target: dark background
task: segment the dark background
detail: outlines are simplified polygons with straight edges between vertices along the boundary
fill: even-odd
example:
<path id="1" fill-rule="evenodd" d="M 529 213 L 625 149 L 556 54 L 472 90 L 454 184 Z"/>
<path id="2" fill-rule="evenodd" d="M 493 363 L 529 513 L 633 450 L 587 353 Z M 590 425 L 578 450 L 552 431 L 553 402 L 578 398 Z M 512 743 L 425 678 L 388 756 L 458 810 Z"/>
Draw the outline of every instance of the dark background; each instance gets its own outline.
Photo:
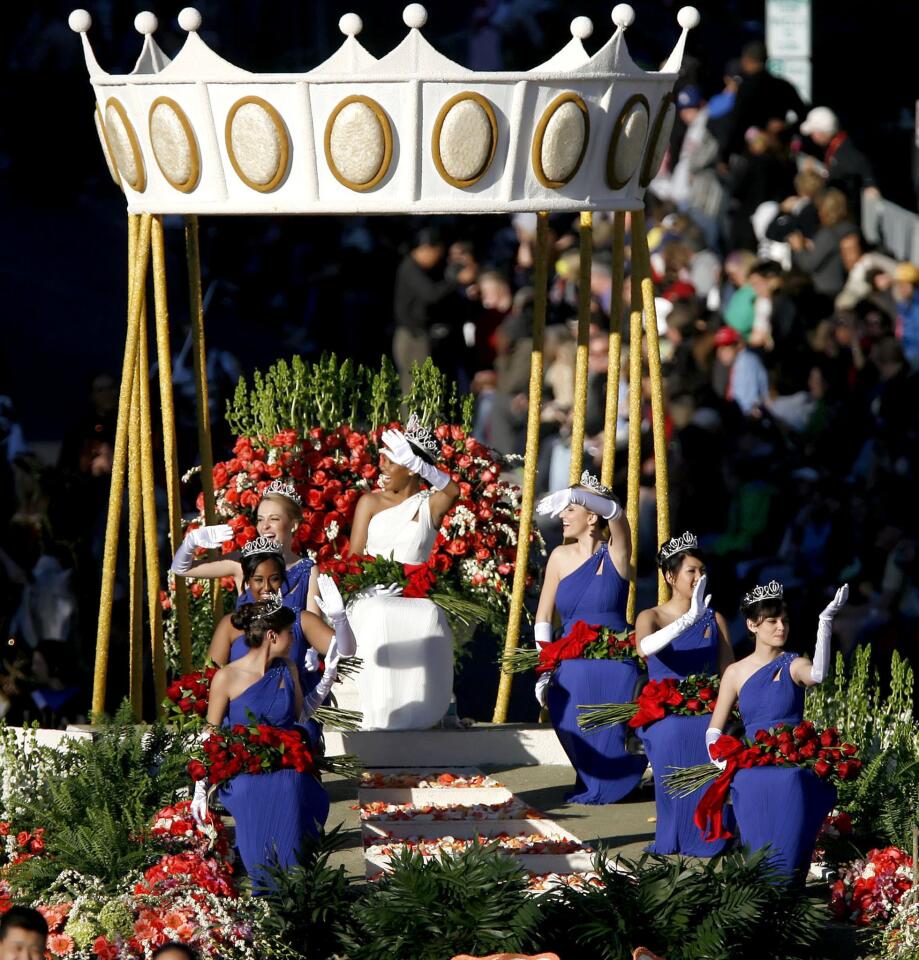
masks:
<path id="1" fill-rule="evenodd" d="M 0 338 L 0 392 L 12 396 L 28 441 L 59 441 L 74 404 L 83 404 L 94 373 L 120 370 L 124 330 L 126 217 L 123 198 L 107 175 L 92 120 L 93 95 L 87 79 L 79 37 L 66 27 L 71 4 L 47 0 L 12 6 L 4 12 L 2 97 L 4 122 L 0 131 L 0 199 L 3 221 L 0 267 L 4 337 Z M 296 352 L 312 354 L 329 347 L 372 362 L 390 347 L 392 273 L 410 227 L 408 218 L 377 218 L 364 224 L 325 218 L 231 218 L 201 222 L 205 285 L 217 280 L 207 314 L 208 344 L 234 352 L 246 370 Z M 884 0 L 883 15 L 867 14 L 864 1 L 814 2 L 813 83 L 814 103 L 830 105 L 873 162 L 884 196 L 914 209 L 912 187 L 915 36 L 919 35 L 919 5 L 913 0 Z M 202 36 L 224 57 L 246 69 L 266 71 L 308 70 L 339 45 L 338 17 L 353 9 L 365 20 L 361 41 L 379 57 L 403 38 L 402 2 L 346 3 L 224 0 L 197 4 L 204 17 Z M 586 44 L 592 52 L 610 36 L 610 2 L 553 3 L 530 0 L 530 30 L 517 29 L 503 38 L 505 67 L 528 69 L 567 43 L 570 18 L 581 13 L 594 19 L 595 34 Z M 699 2 L 703 23 L 691 33 L 687 54 L 700 62 L 707 95 L 720 89 L 723 64 L 748 40 L 763 36 L 763 2 Z M 130 70 L 142 44 L 132 19 L 146 4 L 111 0 L 89 5 L 94 21 L 90 36 L 100 65 L 111 73 Z M 634 59 L 655 68 L 676 42 L 678 2 L 635 2 L 637 17 L 627 36 Z M 448 57 L 468 63 L 473 6 L 430 2 L 425 36 Z M 181 220 L 167 221 L 174 350 L 179 348 L 187 309 Z M 161 21 L 156 40 L 172 56 L 182 43 L 177 5 L 152 7 Z M 371 240 L 372 253 L 352 242 L 355 229 Z M 476 227 L 486 234 L 495 226 L 483 217 Z"/>

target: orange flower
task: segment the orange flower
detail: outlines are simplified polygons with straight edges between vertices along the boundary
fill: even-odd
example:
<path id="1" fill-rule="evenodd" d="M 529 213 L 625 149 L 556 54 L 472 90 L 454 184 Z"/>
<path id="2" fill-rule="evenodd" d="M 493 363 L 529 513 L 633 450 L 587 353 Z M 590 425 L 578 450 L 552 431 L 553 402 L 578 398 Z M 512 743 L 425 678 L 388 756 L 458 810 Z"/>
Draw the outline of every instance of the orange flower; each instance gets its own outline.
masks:
<path id="1" fill-rule="evenodd" d="M 67 956 L 73 952 L 75 945 L 73 938 L 68 935 L 60 933 L 54 933 L 49 935 L 47 942 L 47 950 L 54 956 Z"/>

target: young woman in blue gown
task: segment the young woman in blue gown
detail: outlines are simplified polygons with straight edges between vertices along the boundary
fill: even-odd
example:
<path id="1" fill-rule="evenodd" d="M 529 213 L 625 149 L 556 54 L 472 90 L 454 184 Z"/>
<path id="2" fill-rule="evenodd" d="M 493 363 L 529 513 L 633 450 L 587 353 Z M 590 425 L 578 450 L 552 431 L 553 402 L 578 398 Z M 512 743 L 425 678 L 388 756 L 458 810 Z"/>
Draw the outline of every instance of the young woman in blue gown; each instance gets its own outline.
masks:
<path id="1" fill-rule="evenodd" d="M 734 705 L 738 704 L 747 739 L 753 740 L 757 731 L 783 724 L 797 725 L 803 721 L 804 689 L 824 681 L 828 669 L 833 620 L 848 598 L 848 585 L 843 585 L 819 617 L 814 660 L 785 650 L 789 629 L 782 585 L 775 581 L 757 587 L 743 598 L 742 607 L 748 631 L 755 642 L 754 653 L 726 668 L 706 739 L 708 747 L 717 741 Z M 742 844 L 751 851 L 769 847 L 771 862 L 778 875 L 787 880 L 803 882 L 806 877 L 819 828 L 836 801 L 836 789 L 807 768 L 766 766 L 737 770 L 730 788 L 733 808 Z"/>
<path id="2" fill-rule="evenodd" d="M 722 615 L 713 611 L 705 594 L 706 584 L 705 565 L 695 536 L 688 532 L 663 544 L 658 555 L 658 564 L 673 596 L 661 605 L 642 611 L 636 619 L 636 639 L 639 651 L 645 656 L 650 680 L 670 678 L 681 680 L 695 674 L 721 675 L 734 658 L 726 623 Z M 684 798 L 673 798 L 666 791 L 661 779 L 675 767 L 695 766 L 709 761 L 704 737 L 711 715 L 681 716 L 671 714 L 638 730 L 655 778 L 656 834 L 649 851 L 661 854 L 679 854 L 706 857 L 720 853 L 727 841 L 706 841 L 693 819 L 698 801 L 704 788 Z"/>
<path id="3" fill-rule="evenodd" d="M 257 722 L 291 730 L 301 713 L 303 700 L 296 667 L 287 657 L 292 643 L 293 612 L 275 596 L 243 607 L 233 614 L 235 626 L 244 632 L 249 652 L 219 670 L 212 680 L 207 718 L 210 727 L 249 725 L 254 717 Z M 273 862 L 284 868 L 294 865 L 305 837 L 317 837 L 328 816 L 329 799 L 319 780 L 311 774 L 287 769 L 267 773 L 239 774 L 220 786 L 218 796 L 235 821 L 237 849 L 257 892 L 263 892 L 270 884 L 263 868 Z M 207 815 L 206 784 L 197 783 L 191 812 L 201 823 Z"/>
<path id="4" fill-rule="evenodd" d="M 625 630 L 631 538 L 628 521 L 611 491 L 585 471 L 579 484 L 548 495 L 536 506 L 539 513 L 560 517 L 565 537 L 569 542 L 557 547 L 548 558 L 534 629 L 537 647 L 553 639 L 552 621 L 556 610 L 562 623 L 561 636 L 565 636 L 577 621 L 618 631 Z M 578 726 L 578 705 L 632 700 L 641 671 L 639 663 L 613 660 L 574 659 L 562 661 L 551 674 L 544 674 L 537 683 L 536 696 L 540 704 L 547 707 L 557 735 L 577 774 L 575 789 L 566 797 L 570 802 L 590 804 L 614 803 L 626 796 L 637 785 L 646 766 L 646 758 L 626 752 L 626 730 L 623 724 L 585 735 Z"/>

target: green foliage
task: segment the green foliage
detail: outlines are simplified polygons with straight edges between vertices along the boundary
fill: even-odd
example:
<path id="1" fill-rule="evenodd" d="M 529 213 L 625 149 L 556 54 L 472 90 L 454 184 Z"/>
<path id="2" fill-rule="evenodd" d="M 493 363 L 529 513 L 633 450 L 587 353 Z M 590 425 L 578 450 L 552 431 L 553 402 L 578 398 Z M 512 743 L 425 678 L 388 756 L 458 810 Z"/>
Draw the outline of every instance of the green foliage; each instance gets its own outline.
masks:
<path id="1" fill-rule="evenodd" d="M 664 956 L 690 960 L 722 960 L 755 957 L 759 960 L 792 960 L 810 956 L 824 918 L 822 910 L 803 898 L 798 890 L 777 882 L 763 850 L 747 858 L 737 853 L 694 864 L 682 858 L 645 854 L 636 862 L 621 858 L 608 863 L 602 853 L 596 858 L 596 867 L 605 887 L 589 887 L 583 892 L 569 888 L 540 898 L 546 912 L 541 948 L 561 951 L 576 948 L 596 960 L 621 960 L 639 943 Z"/>
<path id="2" fill-rule="evenodd" d="M 323 354 L 316 363 L 307 364 L 298 356 L 289 361 L 280 360 L 264 372 L 254 371 L 250 385 L 241 377 L 232 399 L 227 404 L 227 422 L 236 436 L 271 437 L 284 430 L 293 429 L 302 435 L 314 425 L 331 430 L 343 424 L 373 429 L 399 419 L 403 399 L 409 410 L 417 411 L 425 423 L 460 422 L 469 430 L 475 405 L 472 396 L 459 396 L 455 382 L 448 385 L 446 376 L 428 358 L 422 366 L 414 369 L 412 390 L 403 398 L 398 374 L 388 357 L 382 357 L 379 369 L 371 370 L 348 359 L 340 363 L 335 354 Z"/>
<path id="3" fill-rule="evenodd" d="M 347 928 L 356 890 L 342 865 L 335 869 L 329 866 L 329 857 L 344 845 L 340 825 L 320 835 L 318 842 L 308 838 L 298 855 L 298 866 L 287 869 L 275 867 L 267 869 L 274 889 L 265 897 L 271 912 L 266 928 L 276 939 L 292 945 L 305 960 L 326 960 L 343 952 L 342 940 Z"/>
<path id="4" fill-rule="evenodd" d="M 868 647 L 860 647 L 855 651 L 848 673 L 842 655 L 837 655 L 833 676 L 826 683 L 813 689 L 806 701 L 806 716 L 818 725 L 838 727 L 842 737 L 859 745 L 864 766 L 860 778 L 839 785 L 839 805 L 850 813 L 857 834 L 868 840 L 896 845 L 907 850 L 911 848 L 912 826 L 919 816 L 919 727 L 913 717 L 914 674 L 911 665 L 894 651 L 892 656 L 889 694 L 884 693 Z"/>
<path id="5" fill-rule="evenodd" d="M 123 881 L 125 875 L 155 860 L 160 852 L 144 836 L 152 814 L 172 800 L 178 787 L 186 785 L 187 750 L 184 742 L 161 726 L 135 726 L 129 703 L 125 702 L 113 719 L 104 719 L 96 736 L 90 740 L 72 741 L 54 775 L 45 777 L 29 795 L 19 796 L 15 814 L 16 828 L 45 828 L 46 854 L 10 868 L 11 882 L 26 894 L 37 897 L 60 872 L 62 866 L 99 879 L 107 890 L 115 890 Z"/>
<path id="6" fill-rule="evenodd" d="M 480 955 L 501 951 L 519 951 L 532 947 L 542 914 L 536 901 L 527 895 L 524 875 L 511 859 L 496 855 L 493 845 L 476 845 L 456 856 L 446 855 L 427 861 L 409 849 L 392 861 L 393 872 L 375 884 L 352 910 L 355 928 L 346 940 L 350 960 L 442 960 L 459 952 Z"/>

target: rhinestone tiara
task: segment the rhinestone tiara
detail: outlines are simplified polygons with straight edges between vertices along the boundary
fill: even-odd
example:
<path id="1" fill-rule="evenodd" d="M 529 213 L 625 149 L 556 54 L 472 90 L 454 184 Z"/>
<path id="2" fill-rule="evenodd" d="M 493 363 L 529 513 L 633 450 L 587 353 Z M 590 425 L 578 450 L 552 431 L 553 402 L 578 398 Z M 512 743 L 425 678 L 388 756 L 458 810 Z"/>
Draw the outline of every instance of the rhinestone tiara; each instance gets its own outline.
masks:
<path id="1" fill-rule="evenodd" d="M 255 619 L 266 619 L 279 611 L 284 605 L 282 596 L 279 591 L 278 593 L 269 593 L 262 598 L 263 599 L 257 602 L 265 607 L 258 615 Z"/>
<path id="2" fill-rule="evenodd" d="M 246 557 L 257 554 L 267 553 L 283 555 L 283 547 L 274 539 L 262 536 L 259 536 L 245 544 L 242 550 L 242 556 Z"/>
<path id="3" fill-rule="evenodd" d="M 764 600 L 773 599 L 783 599 L 783 585 L 776 580 L 772 579 L 767 585 L 758 585 L 743 596 L 742 605 L 745 607 Z"/>
<path id="4" fill-rule="evenodd" d="M 586 470 L 582 472 L 579 484 L 590 489 L 597 494 L 608 499 L 613 497 L 613 493 L 612 489 L 602 484 L 598 478 Z"/>
<path id="5" fill-rule="evenodd" d="M 682 536 L 673 538 L 661 547 L 660 553 L 661 559 L 668 559 L 678 553 L 694 549 L 698 547 L 698 539 L 693 533 L 686 531 Z"/>
<path id="6" fill-rule="evenodd" d="M 277 495 L 285 497 L 294 503 L 297 507 L 302 508 L 303 504 L 301 499 L 297 493 L 293 483 L 277 479 L 270 483 L 263 493 L 263 498 L 270 495 Z"/>
<path id="7" fill-rule="evenodd" d="M 406 425 L 405 434 L 406 440 L 430 456 L 437 458 L 440 452 L 440 445 L 430 428 L 423 425 L 417 415 L 412 413 Z"/>

